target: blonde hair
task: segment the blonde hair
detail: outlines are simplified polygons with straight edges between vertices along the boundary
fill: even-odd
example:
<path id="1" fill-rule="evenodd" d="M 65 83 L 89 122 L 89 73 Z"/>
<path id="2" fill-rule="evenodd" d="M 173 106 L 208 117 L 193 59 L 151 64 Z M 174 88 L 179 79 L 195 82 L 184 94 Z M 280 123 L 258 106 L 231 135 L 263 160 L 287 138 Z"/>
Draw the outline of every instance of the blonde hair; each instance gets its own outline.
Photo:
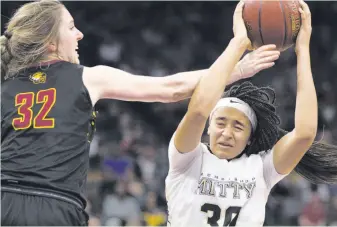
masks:
<path id="1" fill-rule="evenodd" d="M 61 11 L 64 6 L 62 3 L 57 0 L 42 0 L 25 4 L 18 9 L 8 23 L 4 35 L 0 37 L 1 55 L 1 77 L 6 78 L 11 77 L 21 70 L 39 62 L 47 58 L 48 52 L 48 46 L 52 41 L 57 43 L 59 38 L 59 29 L 61 21 Z"/>

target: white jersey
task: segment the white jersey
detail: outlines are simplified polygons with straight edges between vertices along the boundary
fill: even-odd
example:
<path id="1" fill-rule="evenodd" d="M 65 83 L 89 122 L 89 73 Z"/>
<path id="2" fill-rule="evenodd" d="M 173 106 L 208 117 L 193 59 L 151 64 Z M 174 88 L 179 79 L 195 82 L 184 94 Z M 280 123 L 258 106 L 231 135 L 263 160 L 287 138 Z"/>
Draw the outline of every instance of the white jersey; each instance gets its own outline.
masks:
<path id="1" fill-rule="evenodd" d="M 265 207 L 271 188 L 285 176 L 277 173 L 273 163 L 273 150 L 255 155 L 248 156 L 244 155 L 237 159 L 229 161 L 224 159 L 220 159 L 213 155 L 204 144 L 200 143 L 193 151 L 183 154 L 177 151 L 172 137 L 169 147 L 169 161 L 170 165 L 168 175 L 166 179 L 166 196 L 168 204 L 168 226 L 174 227 L 203 226 L 240 226 L 244 225 L 255 226 L 263 226 L 265 215 Z"/>

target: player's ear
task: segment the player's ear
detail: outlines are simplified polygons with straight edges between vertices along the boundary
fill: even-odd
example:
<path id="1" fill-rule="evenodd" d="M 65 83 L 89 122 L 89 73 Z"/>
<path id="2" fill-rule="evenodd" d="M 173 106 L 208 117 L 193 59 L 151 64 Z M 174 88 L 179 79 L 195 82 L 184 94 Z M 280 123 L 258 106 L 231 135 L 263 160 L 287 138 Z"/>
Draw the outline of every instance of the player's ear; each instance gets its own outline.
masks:
<path id="1" fill-rule="evenodd" d="M 54 42 L 50 42 L 48 46 L 48 51 L 52 53 L 57 51 L 57 47 L 55 43 Z"/>
<path id="2" fill-rule="evenodd" d="M 209 136 L 210 134 L 210 126 L 208 126 L 207 133 Z"/>

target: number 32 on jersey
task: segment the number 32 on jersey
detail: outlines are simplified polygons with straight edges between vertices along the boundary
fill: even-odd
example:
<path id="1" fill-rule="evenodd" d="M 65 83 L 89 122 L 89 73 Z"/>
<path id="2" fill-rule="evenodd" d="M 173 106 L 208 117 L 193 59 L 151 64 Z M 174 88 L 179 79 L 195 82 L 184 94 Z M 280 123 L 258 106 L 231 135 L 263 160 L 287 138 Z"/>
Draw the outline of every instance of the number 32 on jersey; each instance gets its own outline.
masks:
<path id="1" fill-rule="evenodd" d="M 18 113 L 19 117 L 13 119 L 12 125 L 15 130 L 19 130 L 26 129 L 32 126 L 35 128 L 54 128 L 55 124 L 55 118 L 48 118 L 47 116 L 50 111 L 55 104 L 56 100 L 56 88 L 49 88 L 51 89 L 41 90 L 36 93 L 36 94 L 32 92 L 20 93 L 16 95 L 15 100 L 15 106 L 18 107 Z M 43 104 L 38 112 L 35 117 L 32 108 L 36 104 Z"/>

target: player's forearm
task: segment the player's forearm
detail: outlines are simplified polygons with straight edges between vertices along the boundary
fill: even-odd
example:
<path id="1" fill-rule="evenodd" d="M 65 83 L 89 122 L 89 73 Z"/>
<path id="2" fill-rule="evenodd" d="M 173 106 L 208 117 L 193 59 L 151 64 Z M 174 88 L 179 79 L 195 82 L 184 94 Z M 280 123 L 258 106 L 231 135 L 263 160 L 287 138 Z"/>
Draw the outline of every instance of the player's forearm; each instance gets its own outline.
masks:
<path id="1" fill-rule="evenodd" d="M 234 83 L 243 78 L 244 78 L 245 75 L 243 73 L 240 68 L 240 63 L 241 65 L 240 60 L 235 66 L 232 72 L 230 77 L 228 79 L 226 86 L 229 85 L 233 84 Z"/>
<path id="2" fill-rule="evenodd" d="M 317 97 L 314 83 L 312 75 L 310 59 L 310 51 L 308 46 L 307 48 L 303 48 L 297 52 L 297 95 L 296 99 L 295 122 L 295 131 L 298 136 L 306 138 L 306 137 L 310 138 L 315 137 L 317 129 L 318 116 Z"/>
<path id="3" fill-rule="evenodd" d="M 173 91 L 174 89 L 173 101 L 178 101 L 186 99 L 191 97 L 197 85 L 201 78 L 209 72 L 209 69 L 205 69 L 201 70 L 187 72 L 184 72 L 178 73 L 168 77 L 169 82 L 170 86 L 174 87 Z M 231 75 L 228 80 L 227 85 L 229 85 L 236 82 L 238 79 L 242 77 L 239 65 L 241 63 L 237 63 Z"/>
<path id="4" fill-rule="evenodd" d="M 224 91 L 225 87 L 230 80 L 230 77 L 233 71 L 236 64 L 237 64 L 245 50 L 246 50 L 247 44 L 246 40 L 241 39 L 233 38 L 230 42 L 226 49 L 212 65 L 209 69 L 207 73 L 202 77 L 195 90 L 191 99 L 189 106 L 189 110 L 197 113 L 205 117 L 207 117 L 216 103 L 221 97 Z"/>

